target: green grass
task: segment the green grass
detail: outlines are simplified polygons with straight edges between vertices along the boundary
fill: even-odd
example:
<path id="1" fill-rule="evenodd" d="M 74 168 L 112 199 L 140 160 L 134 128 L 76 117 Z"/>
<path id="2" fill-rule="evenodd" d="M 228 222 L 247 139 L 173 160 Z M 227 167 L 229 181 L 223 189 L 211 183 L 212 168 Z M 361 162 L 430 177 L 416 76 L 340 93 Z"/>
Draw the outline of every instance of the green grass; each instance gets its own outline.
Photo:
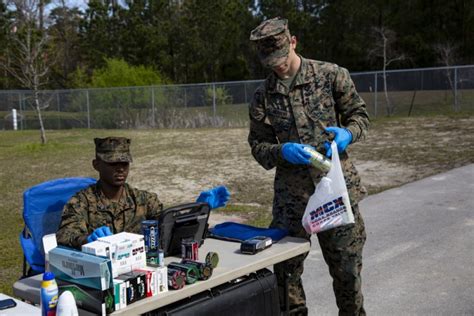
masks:
<path id="1" fill-rule="evenodd" d="M 94 151 L 93 137 L 124 136 L 132 139 L 132 152 L 134 159 L 129 180 L 135 187 L 157 192 L 166 206 L 193 200 L 200 190 L 219 184 L 227 184 L 232 194 L 230 205 L 218 212 L 225 214 L 235 214 L 241 217 L 248 223 L 258 226 L 266 226 L 271 221 L 272 189 L 274 171 L 266 171 L 256 163 L 250 153 L 246 138 L 248 132 L 246 128 L 230 128 L 220 129 L 208 128 L 204 129 L 107 130 L 77 129 L 46 131 L 48 143 L 41 146 L 39 131 L 34 130 L 16 131 L 0 131 L 0 191 L 2 195 L 0 202 L 0 213 L 2 217 L 0 224 L 0 254 L 2 258 L 0 265 L 0 292 L 12 295 L 12 284 L 21 276 L 22 256 L 18 236 L 23 227 L 22 212 L 22 192 L 33 185 L 55 178 L 78 176 L 97 176 L 91 165 Z M 367 141 L 351 145 L 351 155 L 359 166 L 367 161 L 375 161 L 380 163 L 372 175 L 366 171 L 363 177 L 371 194 L 411 181 L 474 162 L 474 117 L 467 113 L 460 113 L 452 115 L 405 118 L 381 118 L 373 121 Z M 411 172 L 401 180 L 377 184 L 370 182 L 383 176 L 385 163 Z"/>

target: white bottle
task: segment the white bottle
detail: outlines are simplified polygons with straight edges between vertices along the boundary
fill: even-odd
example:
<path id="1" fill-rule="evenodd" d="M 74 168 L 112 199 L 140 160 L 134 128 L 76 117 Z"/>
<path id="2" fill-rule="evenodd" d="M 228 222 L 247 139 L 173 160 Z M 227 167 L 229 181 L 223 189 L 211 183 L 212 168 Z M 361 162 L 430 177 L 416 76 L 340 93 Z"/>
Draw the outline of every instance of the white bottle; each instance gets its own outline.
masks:
<path id="1" fill-rule="evenodd" d="M 77 316 L 79 315 L 75 299 L 73 295 L 70 291 L 65 291 L 60 295 L 56 309 L 56 316 Z"/>

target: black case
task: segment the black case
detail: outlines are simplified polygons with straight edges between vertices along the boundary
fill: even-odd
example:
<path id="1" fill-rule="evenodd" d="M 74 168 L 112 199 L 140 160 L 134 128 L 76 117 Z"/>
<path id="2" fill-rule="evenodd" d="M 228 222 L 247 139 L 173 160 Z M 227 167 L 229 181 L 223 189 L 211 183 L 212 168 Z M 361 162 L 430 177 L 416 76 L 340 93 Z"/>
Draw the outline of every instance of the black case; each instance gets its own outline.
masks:
<path id="1" fill-rule="evenodd" d="M 210 290 L 193 296 L 188 299 L 182 300 L 148 313 L 144 315 L 163 316 L 196 316 L 200 315 L 213 316 L 267 316 L 280 315 L 280 309 L 277 283 L 275 275 L 267 269 L 263 269 L 247 276 L 219 286 Z"/>
<path id="2" fill-rule="evenodd" d="M 164 256 L 181 255 L 181 243 L 182 239 L 193 239 L 198 242 L 200 247 L 202 245 L 207 234 L 208 221 L 210 210 L 208 203 L 197 202 L 193 203 L 183 204 L 169 208 L 160 213 L 159 222 L 160 245 L 164 252 Z"/>

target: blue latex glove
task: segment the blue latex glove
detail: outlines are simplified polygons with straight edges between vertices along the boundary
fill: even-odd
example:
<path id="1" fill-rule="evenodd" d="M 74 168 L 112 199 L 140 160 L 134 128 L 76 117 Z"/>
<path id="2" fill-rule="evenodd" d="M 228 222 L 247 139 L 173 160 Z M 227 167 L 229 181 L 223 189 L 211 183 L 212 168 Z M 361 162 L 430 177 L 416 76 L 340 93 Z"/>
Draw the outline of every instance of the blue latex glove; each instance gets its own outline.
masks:
<path id="1" fill-rule="evenodd" d="M 220 207 L 225 206 L 230 197 L 230 193 L 228 189 L 224 186 L 217 186 L 217 187 L 201 192 L 196 202 L 207 202 L 209 205 L 211 209 L 219 208 Z"/>
<path id="2" fill-rule="evenodd" d="M 310 162 L 311 154 L 305 150 L 303 148 L 308 147 L 314 149 L 314 148 L 308 145 L 301 144 L 297 143 L 285 143 L 282 147 L 282 154 L 284 159 L 293 164 L 299 164 L 306 165 L 310 164 Z"/>
<path id="3" fill-rule="evenodd" d="M 341 153 L 346 150 L 346 149 L 350 143 L 351 143 L 353 138 L 352 134 L 349 130 L 345 128 L 333 127 L 328 127 L 324 130 L 328 133 L 334 133 L 335 135 L 334 141 L 336 142 L 339 154 L 340 153 Z M 326 151 L 326 156 L 331 158 L 332 154 L 331 145 L 327 140 L 324 144 Z"/>
<path id="4" fill-rule="evenodd" d="M 107 226 L 103 226 L 96 229 L 87 237 L 87 241 L 90 242 L 97 240 L 98 238 L 112 235 L 112 232 L 111 232 L 109 227 Z"/>

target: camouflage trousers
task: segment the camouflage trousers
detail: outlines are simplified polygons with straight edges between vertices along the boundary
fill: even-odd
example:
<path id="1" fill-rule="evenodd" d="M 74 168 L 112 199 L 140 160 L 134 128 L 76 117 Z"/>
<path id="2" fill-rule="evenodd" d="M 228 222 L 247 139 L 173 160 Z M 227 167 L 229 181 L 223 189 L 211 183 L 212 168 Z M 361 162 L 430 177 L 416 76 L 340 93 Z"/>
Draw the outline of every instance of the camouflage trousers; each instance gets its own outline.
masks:
<path id="1" fill-rule="evenodd" d="M 363 307 L 363 297 L 361 289 L 362 250 L 366 239 L 365 226 L 357 205 L 356 204 L 353 208 L 355 220 L 355 224 L 340 227 L 317 234 L 318 239 L 323 255 L 324 259 L 328 266 L 330 274 L 333 280 L 333 288 L 336 298 L 337 305 L 339 309 L 339 315 L 365 315 L 365 311 Z M 285 283 L 285 279 L 288 278 L 288 291 L 290 310 L 294 311 L 291 315 L 307 315 L 306 300 L 301 278 L 304 267 L 304 260 L 308 254 L 307 253 L 275 265 L 274 270 L 278 281 L 280 296 L 280 302 L 282 306 L 285 302 L 285 294 L 284 289 Z M 309 236 L 299 222 L 300 229 L 290 229 L 290 235 L 297 237 L 302 237 L 310 240 L 310 234 Z M 296 228 L 299 225 L 289 225 Z"/>

